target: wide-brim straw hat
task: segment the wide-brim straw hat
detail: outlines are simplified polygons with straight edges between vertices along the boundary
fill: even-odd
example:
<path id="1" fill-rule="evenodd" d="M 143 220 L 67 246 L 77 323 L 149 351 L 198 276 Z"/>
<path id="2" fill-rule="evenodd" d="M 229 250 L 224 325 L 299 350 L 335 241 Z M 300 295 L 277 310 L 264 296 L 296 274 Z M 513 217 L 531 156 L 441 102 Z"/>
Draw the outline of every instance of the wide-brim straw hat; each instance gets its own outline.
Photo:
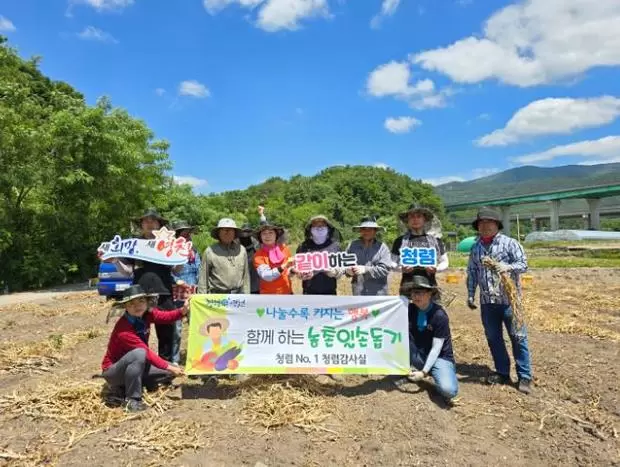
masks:
<path id="1" fill-rule="evenodd" d="M 427 222 L 432 221 L 435 216 L 434 212 L 428 207 L 417 203 L 413 203 L 409 206 L 408 210 L 399 214 L 399 217 L 402 222 L 407 223 L 408 221 L 408 217 L 410 213 L 419 213 L 423 214 Z"/>
<path id="2" fill-rule="evenodd" d="M 354 230 L 359 230 L 363 228 L 371 228 L 373 229 L 385 231 L 385 228 L 377 223 L 377 221 L 376 217 L 370 216 L 368 217 L 364 217 L 360 222 L 360 224 L 353 227 Z"/>
<path id="3" fill-rule="evenodd" d="M 217 226 L 211 230 L 211 235 L 214 239 L 219 240 L 219 236 L 218 234 L 219 230 L 223 228 L 227 228 L 234 229 L 237 237 L 238 237 L 241 232 L 241 228 L 238 228 L 234 220 L 229 218 L 223 218 L 219 220 L 219 221 Z"/>
<path id="4" fill-rule="evenodd" d="M 143 219 L 150 217 L 154 218 L 160 222 L 161 226 L 163 226 L 167 225 L 169 221 L 161 215 L 160 214 L 157 210 L 153 208 L 150 208 L 145 211 L 143 215 L 132 220 L 138 225 L 140 225 Z"/>
<path id="5" fill-rule="evenodd" d="M 195 226 L 192 226 L 189 222 L 182 220 L 175 222 L 171 224 L 171 229 L 177 232 L 184 230 L 188 230 L 192 233 L 196 233 L 199 229 Z"/>
<path id="6" fill-rule="evenodd" d="M 481 208 L 478 212 L 475 220 L 471 224 L 474 229 L 478 231 L 478 225 L 480 220 L 490 220 L 495 221 L 498 225 L 499 229 L 502 230 L 503 228 L 503 223 L 500 214 L 496 211 L 490 208 Z"/>
<path id="7" fill-rule="evenodd" d="M 202 335 L 208 335 L 206 331 L 209 326 L 213 324 L 220 324 L 222 329 L 222 333 L 226 332 L 230 325 L 229 320 L 223 317 L 219 318 L 211 318 L 206 320 L 201 326 L 200 331 Z"/>
<path id="8" fill-rule="evenodd" d="M 400 292 L 401 295 L 409 296 L 415 290 L 427 290 L 431 292 L 438 292 L 438 287 L 431 284 L 428 278 L 424 276 L 420 275 L 414 275 L 410 280 L 405 283 L 401 285 Z"/>
<path id="9" fill-rule="evenodd" d="M 151 294 L 145 292 L 141 285 L 137 284 L 129 287 L 123 291 L 122 298 L 118 299 L 114 304 L 116 306 L 121 306 L 131 301 L 132 300 L 145 297 L 148 298 L 157 296 L 157 294 Z"/>

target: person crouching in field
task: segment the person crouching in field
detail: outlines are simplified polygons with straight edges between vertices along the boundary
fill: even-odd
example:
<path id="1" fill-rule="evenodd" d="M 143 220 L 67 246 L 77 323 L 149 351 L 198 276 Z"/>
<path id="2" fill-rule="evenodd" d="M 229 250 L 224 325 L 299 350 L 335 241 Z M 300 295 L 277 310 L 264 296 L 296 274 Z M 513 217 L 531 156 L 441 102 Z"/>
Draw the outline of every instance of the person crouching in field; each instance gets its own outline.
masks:
<path id="1" fill-rule="evenodd" d="M 290 265 L 294 262 L 289 249 L 282 241 L 284 234 L 283 228 L 266 223 L 260 226 L 256 232 L 256 236 L 261 243 L 261 247 L 256 252 L 254 256 L 254 266 L 260 278 L 260 294 L 291 294 L 293 293 L 290 275 L 294 272 Z"/>
<path id="2" fill-rule="evenodd" d="M 395 381 L 398 386 L 408 381 L 418 382 L 423 380 L 429 375 L 433 378 L 437 391 L 449 404 L 458 392 L 458 385 L 448 316 L 444 309 L 433 300 L 433 295 L 437 293 L 437 287 L 431 284 L 428 278 L 423 276 L 414 276 L 405 290 L 410 298 L 409 313 L 409 327 L 410 363 L 412 367 L 412 371 L 408 377 Z"/>
<path id="3" fill-rule="evenodd" d="M 119 319 L 114 327 L 109 340 L 107 351 L 102 362 L 102 375 L 109 385 L 111 393 L 120 398 L 124 398 L 124 408 L 129 412 L 144 411 L 147 407 L 142 400 L 143 387 L 154 389 L 157 385 L 170 382 L 173 378 L 185 374 L 182 368 L 166 361 L 160 357 L 150 349 L 148 343 L 151 324 L 172 324 L 187 314 L 189 306 L 188 300 L 183 307 L 172 311 L 163 311 L 157 308 L 149 308 L 148 300 L 153 294 L 146 294 L 140 285 L 133 285 L 124 291 L 123 297 L 117 304 L 124 305 L 125 313 Z"/>
<path id="4" fill-rule="evenodd" d="M 346 275 L 352 278 L 352 295 L 375 296 L 381 296 L 388 295 L 388 277 L 392 261 L 390 250 L 385 243 L 377 239 L 378 232 L 385 229 L 377 224 L 376 217 L 364 217 L 358 226 L 353 228 L 359 232 L 360 238 L 351 242 L 347 248 L 347 252 L 355 254 L 357 259 L 357 266 L 346 269 Z"/>

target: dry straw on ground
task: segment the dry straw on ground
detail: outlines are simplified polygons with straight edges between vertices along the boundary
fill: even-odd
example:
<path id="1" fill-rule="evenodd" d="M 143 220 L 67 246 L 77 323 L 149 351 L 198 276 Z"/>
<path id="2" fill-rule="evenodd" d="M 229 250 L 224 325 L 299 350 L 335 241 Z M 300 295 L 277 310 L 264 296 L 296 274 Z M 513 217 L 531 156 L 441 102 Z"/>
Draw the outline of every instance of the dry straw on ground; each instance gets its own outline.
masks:
<path id="1" fill-rule="evenodd" d="M 205 443 L 200 440 L 201 425 L 195 422 L 190 422 L 173 419 L 171 420 L 158 420 L 156 424 L 151 420 L 145 420 L 132 427 L 131 431 L 119 436 L 112 438 L 109 442 L 112 447 L 119 450 L 124 449 L 129 449 L 142 451 L 148 454 L 154 454 L 167 459 L 171 459 L 177 456 L 183 451 L 191 449 L 196 450 L 205 447 Z"/>
<path id="2" fill-rule="evenodd" d="M 286 425 L 290 425 L 310 431 L 331 431 L 321 425 L 326 419 L 334 413 L 335 409 L 329 398 L 324 397 L 334 391 L 330 387 L 322 385 L 312 376 L 295 375 L 297 376 L 253 376 L 240 385 L 243 406 L 242 413 L 245 421 L 262 426 L 268 429 Z"/>
<path id="3" fill-rule="evenodd" d="M 0 374 L 4 372 L 17 372 L 28 371 L 43 372 L 50 371 L 51 367 L 57 364 L 62 357 L 62 352 L 73 348 L 82 342 L 99 337 L 103 333 L 100 329 L 92 328 L 94 329 L 67 334 L 55 334 L 51 335 L 46 339 L 41 341 L 11 342 L 5 343 L 0 349 Z"/>

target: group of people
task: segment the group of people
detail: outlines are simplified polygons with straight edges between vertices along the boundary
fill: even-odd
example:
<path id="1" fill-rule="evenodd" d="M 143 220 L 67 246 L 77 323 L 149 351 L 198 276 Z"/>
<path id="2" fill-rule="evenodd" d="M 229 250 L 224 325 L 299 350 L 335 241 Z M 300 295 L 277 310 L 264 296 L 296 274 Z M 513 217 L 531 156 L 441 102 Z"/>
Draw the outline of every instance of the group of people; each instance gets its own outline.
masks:
<path id="1" fill-rule="evenodd" d="M 345 276 L 351 279 L 352 295 L 388 295 L 388 277 L 391 271 L 401 272 L 399 294 L 409 300 L 408 310 L 411 374 L 395 381 L 398 386 L 408 381 L 420 381 L 431 375 L 439 394 L 449 402 L 457 396 L 458 386 L 448 315 L 442 305 L 436 275 L 449 267 L 448 256 L 439 231 L 434 230 L 438 220 L 432 209 L 415 203 L 399 216 L 407 231 L 395 240 L 391 249 L 380 239 L 381 227 L 374 216 L 365 217 L 354 228 L 360 236 L 348 244 L 345 251 L 356 255 L 356 266 L 309 272 L 297 271 L 293 253 L 286 244 L 286 231 L 266 220 L 263 206 L 259 207 L 260 225 L 254 229 L 247 224 L 239 228 L 231 218 L 222 218 L 211 232 L 215 242 L 200 255 L 194 248 L 186 264 L 174 267 L 142 261 L 114 259 L 118 270 L 133 278 L 134 285 L 126 290 L 121 304 L 126 310 L 114 328 L 103 364 L 103 376 L 117 396 L 124 398 L 127 411 L 137 411 L 145 408 L 141 398 L 141 388 L 161 383 L 184 373 L 179 366 L 180 354 L 181 318 L 187 314 L 189 296 L 196 291 L 201 294 L 293 294 L 291 277 L 298 276 L 302 283 L 303 295 L 336 295 L 338 279 Z M 468 307 L 475 310 L 475 293 L 479 287 L 482 322 L 496 370 L 486 380 L 491 384 L 508 384 L 510 380 L 510 362 L 503 338 L 502 325 L 507 329 L 516 363 L 519 391 L 529 393 L 532 376 L 526 329 L 513 329 L 511 305 L 501 283 L 500 274 L 508 273 L 519 287 L 519 275 L 528 268 L 525 253 L 517 241 L 500 232 L 503 227 L 500 216 L 493 210 L 481 209 L 472 225 L 480 236 L 472 249 L 467 270 Z M 341 251 L 339 231 L 326 216 L 318 215 L 309 219 L 304 229 L 305 237 L 295 253 Z M 402 248 L 428 248 L 435 249 L 436 265 L 431 267 L 401 267 Z M 153 238 L 153 232 L 169 223 L 152 208 L 136 220 L 143 238 Z M 176 234 L 190 240 L 196 228 L 182 221 L 170 225 Z M 157 355 L 148 348 L 150 323 L 155 324 L 159 345 Z M 493 267 L 485 266 L 484 257 L 493 257 Z"/>

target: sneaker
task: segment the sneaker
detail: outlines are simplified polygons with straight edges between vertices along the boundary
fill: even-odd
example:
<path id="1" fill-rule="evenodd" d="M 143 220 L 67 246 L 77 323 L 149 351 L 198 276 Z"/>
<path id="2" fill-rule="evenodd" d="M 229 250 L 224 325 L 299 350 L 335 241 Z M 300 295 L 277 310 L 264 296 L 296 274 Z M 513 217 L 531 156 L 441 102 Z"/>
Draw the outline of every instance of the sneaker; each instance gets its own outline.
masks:
<path id="1" fill-rule="evenodd" d="M 144 411 L 148 409 L 148 407 L 142 400 L 134 399 L 127 399 L 125 405 L 125 411 L 131 413 L 135 413 Z"/>
<path id="2" fill-rule="evenodd" d="M 518 385 L 518 390 L 522 393 L 527 395 L 531 393 L 532 389 L 531 388 L 531 381 L 527 379 L 520 379 Z"/>
<path id="3" fill-rule="evenodd" d="M 511 381 L 509 376 L 504 375 L 496 373 L 493 374 L 489 376 L 488 376 L 486 380 L 487 384 L 494 385 L 498 384 L 503 385 L 510 384 Z"/>

